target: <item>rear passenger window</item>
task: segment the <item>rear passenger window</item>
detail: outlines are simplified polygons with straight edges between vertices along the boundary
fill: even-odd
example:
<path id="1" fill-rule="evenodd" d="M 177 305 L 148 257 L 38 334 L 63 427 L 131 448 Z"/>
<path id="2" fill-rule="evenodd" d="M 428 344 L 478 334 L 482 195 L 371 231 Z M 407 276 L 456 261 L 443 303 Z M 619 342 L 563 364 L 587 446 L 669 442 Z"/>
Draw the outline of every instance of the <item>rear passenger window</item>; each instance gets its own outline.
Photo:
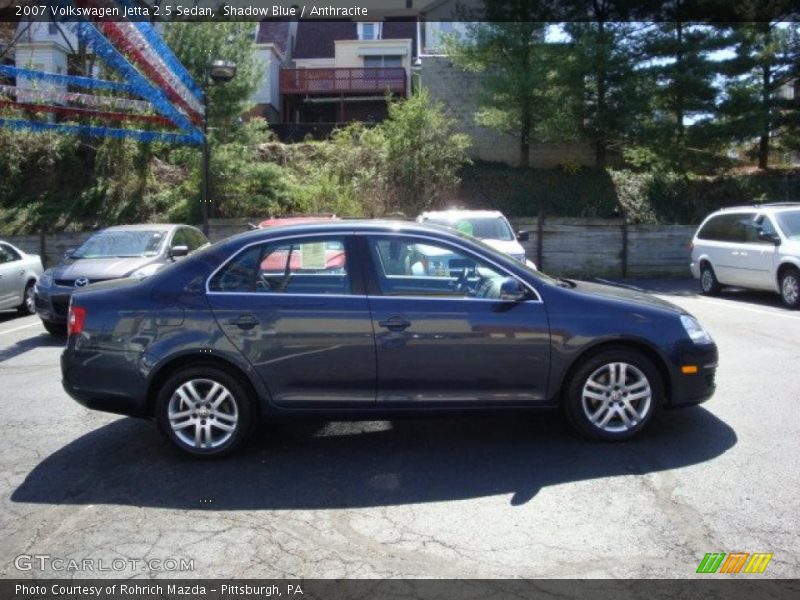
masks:
<path id="1" fill-rule="evenodd" d="M 703 240 L 731 242 L 746 242 L 746 231 L 748 225 L 751 225 L 755 213 L 723 213 L 709 219 L 698 233 L 698 238 Z"/>
<path id="2" fill-rule="evenodd" d="M 309 238 L 258 245 L 245 250 L 213 276 L 208 285 L 211 292 L 239 292 L 285 294 L 350 294 L 352 290 L 347 265 L 344 237 Z"/>

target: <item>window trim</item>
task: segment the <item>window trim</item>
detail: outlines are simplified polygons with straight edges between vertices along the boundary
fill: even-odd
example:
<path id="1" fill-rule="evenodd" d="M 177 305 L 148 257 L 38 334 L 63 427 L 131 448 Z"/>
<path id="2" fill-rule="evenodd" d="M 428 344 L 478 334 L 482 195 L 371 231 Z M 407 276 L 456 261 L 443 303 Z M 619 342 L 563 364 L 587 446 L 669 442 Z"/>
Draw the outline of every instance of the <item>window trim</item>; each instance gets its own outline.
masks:
<path id="1" fill-rule="evenodd" d="M 377 41 L 382 40 L 382 21 L 365 21 L 358 23 L 357 31 L 358 41 Z M 366 24 L 374 25 L 375 29 L 375 37 L 367 38 L 364 37 L 363 31 Z"/>
<path id="2" fill-rule="evenodd" d="M 369 248 L 369 237 L 400 237 L 426 240 L 450 246 L 457 248 L 473 258 L 478 259 L 491 265 L 501 273 L 522 283 L 535 296 L 524 301 L 526 303 L 544 304 L 541 295 L 534 286 L 500 264 L 483 255 L 477 253 L 471 249 L 457 242 L 417 233 L 365 232 L 355 232 L 355 236 L 364 239 L 359 249 L 363 255 L 362 260 L 366 263 L 364 267 L 368 282 L 366 293 L 370 300 L 377 299 L 431 300 L 438 301 L 472 301 L 497 303 L 502 301 L 498 299 L 470 297 L 466 296 L 427 296 L 405 295 L 384 295 L 377 284 L 379 278 L 373 258 Z"/>
<path id="3" fill-rule="evenodd" d="M 350 261 L 347 274 L 351 279 L 351 294 L 324 294 L 290 293 L 270 294 L 256 291 L 238 292 L 210 290 L 210 281 L 215 277 L 217 273 L 243 253 L 254 246 L 287 240 L 323 237 L 340 237 L 344 239 L 345 251 L 346 255 L 354 249 L 355 245 L 352 240 L 354 233 L 349 231 L 335 233 L 329 232 L 321 233 L 293 234 L 255 241 L 242 247 L 210 273 L 205 282 L 204 290 L 207 295 L 239 295 L 256 296 L 262 298 L 308 297 L 313 298 L 360 298 L 365 299 L 367 295 L 364 283 L 364 275 L 359 263 L 355 260 Z"/>

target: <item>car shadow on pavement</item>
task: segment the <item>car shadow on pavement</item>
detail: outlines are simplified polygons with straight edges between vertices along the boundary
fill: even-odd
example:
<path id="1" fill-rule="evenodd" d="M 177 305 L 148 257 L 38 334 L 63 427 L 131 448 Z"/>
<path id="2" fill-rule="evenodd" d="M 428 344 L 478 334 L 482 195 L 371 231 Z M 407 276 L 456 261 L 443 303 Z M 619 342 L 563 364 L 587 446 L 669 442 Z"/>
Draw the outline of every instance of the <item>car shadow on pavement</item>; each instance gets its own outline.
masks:
<path id="1" fill-rule="evenodd" d="M 41 333 L 31 337 L 25 338 L 5 347 L 0 347 L 0 363 L 4 362 L 31 350 L 38 348 L 43 348 L 64 347 L 67 338 L 59 338 L 46 333 Z"/>
<path id="2" fill-rule="evenodd" d="M 616 444 L 591 443 L 572 436 L 555 413 L 385 421 L 364 423 L 328 423 L 294 422 L 262 427 L 244 450 L 222 461 L 198 461 L 181 455 L 159 437 L 153 422 L 124 418 L 89 433 L 67 445 L 38 464 L 11 496 L 13 502 L 80 505 L 105 504 L 168 508 L 225 510 L 350 508 L 447 501 L 509 494 L 512 506 L 526 503 L 546 486 L 609 477 L 646 474 L 701 463 L 717 457 L 736 444 L 736 433 L 725 423 L 701 406 L 679 411 L 665 411 L 639 439 Z"/>

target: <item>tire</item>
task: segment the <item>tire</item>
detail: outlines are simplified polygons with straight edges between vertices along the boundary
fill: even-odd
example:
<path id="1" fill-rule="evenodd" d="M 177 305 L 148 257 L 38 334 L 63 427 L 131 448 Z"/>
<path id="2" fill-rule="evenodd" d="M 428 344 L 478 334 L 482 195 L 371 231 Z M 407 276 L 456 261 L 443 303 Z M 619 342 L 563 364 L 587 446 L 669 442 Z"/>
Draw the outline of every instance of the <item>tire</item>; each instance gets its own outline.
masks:
<path id="1" fill-rule="evenodd" d="M 713 296 L 719 295 L 721 291 L 721 287 L 717 279 L 713 269 L 709 264 L 705 264 L 701 267 L 700 276 L 701 290 L 704 295 Z"/>
<path id="2" fill-rule="evenodd" d="M 577 432 L 587 438 L 600 441 L 619 441 L 631 438 L 645 428 L 659 410 L 664 397 L 664 385 L 662 376 L 652 361 L 639 352 L 625 348 L 609 348 L 588 357 L 573 371 L 565 386 L 563 404 L 564 411 L 568 421 Z M 618 380 L 624 372 L 624 383 L 615 385 L 614 379 Z"/>
<path id="3" fill-rule="evenodd" d="M 36 313 L 35 309 L 34 282 L 32 281 L 26 285 L 22 304 L 16 309 L 21 316 L 28 316 Z"/>
<path id="4" fill-rule="evenodd" d="M 182 369 L 170 376 L 159 389 L 155 404 L 155 417 L 160 431 L 173 445 L 183 452 L 196 457 L 211 459 L 229 455 L 239 448 L 250 436 L 254 423 L 253 400 L 247 389 L 237 378 L 226 371 L 214 366 L 194 366 Z"/>
<path id="5" fill-rule="evenodd" d="M 42 321 L 44 328 L 52 335 L 58 337 L 67 337 L 67 328 L 66 324 L 46 321 Z"/>
<path id="6" fill-rule="evenodd" d="M 793 267 L 788 267 L 782 272 L 780 280 L 780 292 L 783 303 L 788 309 L 796 309 L 800 308 L 800 271 Z"/>

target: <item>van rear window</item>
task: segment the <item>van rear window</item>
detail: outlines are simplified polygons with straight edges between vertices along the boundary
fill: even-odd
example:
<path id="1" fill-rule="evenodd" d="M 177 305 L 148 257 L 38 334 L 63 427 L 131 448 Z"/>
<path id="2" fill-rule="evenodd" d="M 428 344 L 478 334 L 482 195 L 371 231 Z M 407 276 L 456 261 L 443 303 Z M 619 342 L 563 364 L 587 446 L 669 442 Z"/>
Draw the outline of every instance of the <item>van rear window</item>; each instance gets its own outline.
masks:
<path id="1" fill-rule="evenodd" d="M 709 219 L 701 228 L 697 235 L 698 239 L 713 241 L 738 242 L 745 242 L 745 235 L 746 225 L 753 220 L 755 213 L 723 213 Z"/>

